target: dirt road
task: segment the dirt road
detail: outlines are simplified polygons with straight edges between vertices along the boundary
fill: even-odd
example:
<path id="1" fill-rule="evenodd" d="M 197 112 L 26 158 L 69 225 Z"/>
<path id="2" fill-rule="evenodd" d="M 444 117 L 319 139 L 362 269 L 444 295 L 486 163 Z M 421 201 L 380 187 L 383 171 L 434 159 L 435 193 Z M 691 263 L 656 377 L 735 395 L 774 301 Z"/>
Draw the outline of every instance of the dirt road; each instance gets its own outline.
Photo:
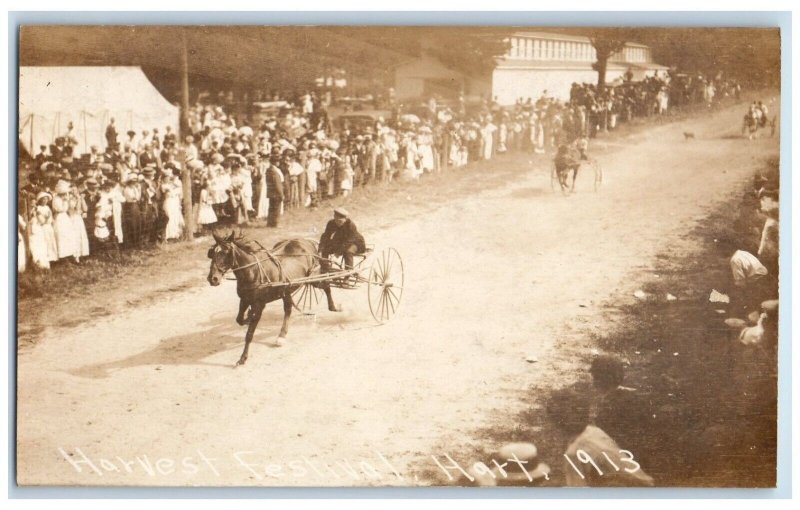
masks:
<path id="1" fill-rule="evenodd" d="M 764 157 L 777 151 L 778 139 L 736 140 L 742 109 L 735 107 L 698 120 L 654 128 L 615 142 L 597 142 L 592 149 L 606 170 L 602 192 L 591 193 L 588 180 L 578 180 L 579 193 L 566 198 L 550 191 L 549 169 L 531 166 L 522 158 L 507 160 L 521 166 L 518 181 L 471 198 L 443 203 L 440 208 L 403 223 L 366 234 L 375 247 L 397 247 L 405 262 L 405 291 L 399 315 L 388 325 L 375 326 L 369 316 L 365 289 L 334 293 L 346 311 L 294 318 L 285 347 L 271 347 L 280 326 L 281 306 L 268 306 L 245 368 L 232 369 L 240 353 L 244 331 L 234 323 L 235 303 L 233 282 L 211 289 L 197 273 L 198 286 L 157 303 L 48 337 L 18 358 L 18 481 L 24 484 L 178 485 L 412 485 L 426 482 L 419 474 L 425 466 L 436 468 L 431 455 L 455 457 L 476 440 L 473 431 L 514 415 L 526 404 L 519 398 L 529 385 L 549 380 L 554 388 L 569 383 L 593 346 L 587 332 L 604 330 L 603 303 L 630 300 L 643 270 L 661 249 L 679 242 L 694 221 L 757 168 Z M 697 139 L 684 142 L 682 131 L 693 130 Z"/>

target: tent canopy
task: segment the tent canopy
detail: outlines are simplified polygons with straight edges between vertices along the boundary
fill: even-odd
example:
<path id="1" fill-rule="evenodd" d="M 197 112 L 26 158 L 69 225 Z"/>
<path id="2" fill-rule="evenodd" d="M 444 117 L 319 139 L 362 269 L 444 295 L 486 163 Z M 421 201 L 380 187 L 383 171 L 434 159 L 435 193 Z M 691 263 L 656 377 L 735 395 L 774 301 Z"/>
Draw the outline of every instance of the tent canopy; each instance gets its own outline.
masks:
<path id="1" fill-rule="evenodd" d="M 19 92 L 19 139 L 31 155 L 37 154 L 39 145 L 48 145 L 54 143 L 55 137 L 66 135 L 69 121 L 73 123 L 73 133 L 78 142 L 75 155 L 88 152 L 90 146 L 96 145 L 102 150 L 106 148 L 105 131 L 110 119 L 114 117 L 120 143 L 124 140 L 126 131 L 133 130 L 139 134 L 144 130 L 152 131 L 156 127 L 161 133 L 169 125 L 177 133 L 179 122 L 179 108 L 169 103 L 156 89 L 139 67 L 20 67 Z"/>

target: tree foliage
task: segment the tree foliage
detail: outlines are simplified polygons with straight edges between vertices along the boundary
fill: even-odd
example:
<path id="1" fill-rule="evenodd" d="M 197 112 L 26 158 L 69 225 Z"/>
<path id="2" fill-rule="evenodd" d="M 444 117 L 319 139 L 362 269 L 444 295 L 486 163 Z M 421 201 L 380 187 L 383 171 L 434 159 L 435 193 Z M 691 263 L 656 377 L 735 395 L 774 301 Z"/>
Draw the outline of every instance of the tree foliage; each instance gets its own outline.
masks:
<path id="1" fill-rule="evenodd" d="M 510 46 L 509 35 L 514 31 L 497 28 L 488 28 L 472 27 L 468 29 L 452 29 L 440 32 L 434 32 L 430 40 L 429 53 L 440 60 L 446 66 L 472 76 L 483 76 L 490 75 L 496 65 L 496 59 L 507 53 Z"/>
<path id="2" fill-rule="evenodd" d="M 632 33 L 631 29 L 625 28 L 593 28 L 588 30 L 588 36 L 596 52 L 597 60 L 592 67 L 598 72 L 598 87 L 604 86 L 605 82 L 607 65 L 610 58 L 616 53 L 622 50 L 627 42 L 631 41 Z"/>

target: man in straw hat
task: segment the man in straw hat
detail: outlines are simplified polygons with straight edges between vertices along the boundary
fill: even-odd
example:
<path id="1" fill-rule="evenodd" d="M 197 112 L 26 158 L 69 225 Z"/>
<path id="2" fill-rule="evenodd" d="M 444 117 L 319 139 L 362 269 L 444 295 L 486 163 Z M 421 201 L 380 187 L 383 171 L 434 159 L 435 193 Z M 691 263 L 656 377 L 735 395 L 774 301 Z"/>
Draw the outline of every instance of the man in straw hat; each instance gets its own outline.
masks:
<path id="1" fill-rule="evenodd" d="M 351 269 L 353 265 L 353 255 L 366 252 L 365 238 L 359 233 L 357 228 L 350 218 L 349 212 L 341 206 L 334 210 L 333 219 L 328 222 L 319 242 L 319 251 L 322 258 L 322 271 L 330 271 L 330 263 L 327 258 L 331 255 L 344 256 L 345 269 Z"/>

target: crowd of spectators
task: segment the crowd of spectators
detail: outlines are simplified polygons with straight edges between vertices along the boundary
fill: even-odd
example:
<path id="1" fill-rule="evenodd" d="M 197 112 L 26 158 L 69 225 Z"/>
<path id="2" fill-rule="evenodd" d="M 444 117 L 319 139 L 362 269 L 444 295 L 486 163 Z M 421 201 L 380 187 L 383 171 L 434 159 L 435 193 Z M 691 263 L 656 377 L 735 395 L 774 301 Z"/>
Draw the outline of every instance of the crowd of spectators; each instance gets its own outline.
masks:
<path id="1" fill-rule="evenodd" d="M 666 114 L 671 104 L 702 101 L 713 104 L 716 88 L 713 82 L 664 76 L 602 88 L 589 84 L 573 84 L 568 101 L 560 101 L 544 91 L 536 101 L 519 99 L 513 106 L 503 107 L 485 98 L 480 104 L 466 104 L 463 98 L 450 103 L 432 98 L 414 112 L 400 105 L 365 122 L 331 119 L 327 101 L 312 91 L 287 99 L 269 96 L 273 111 L 259 116 L 230 114 L 225 105 L 232 102 L 229 96 L 202 94 L 187 113 L 188 132 L 181 137 L 170 126 L 120 133 L 112 117 L 105 131 L 105 147 L 91 146 L 88 154 L 74 154 L 78 143 L 72 127 L 21 165 L 20 224 L 21 267 L 29 258 L 40 269 L 65 260 L 75 262 L 99 250 L 142 248 L 203 233 L 218 224 L 243 224 L 260 220 L 275 228 L 286 209 L 318 206 L 323 200 L 347 195 L 362 187 L 399 180 L 420 181 L 427 174 L 454 169 L 510 151 L 546 152 L 579 139 L 592 138 L 636 117 Z M 726 83 L 719 88 L 738 97 L 739 86 Z M 192 211 L 188 227 L 183 205 L 191 203 Z"/>

